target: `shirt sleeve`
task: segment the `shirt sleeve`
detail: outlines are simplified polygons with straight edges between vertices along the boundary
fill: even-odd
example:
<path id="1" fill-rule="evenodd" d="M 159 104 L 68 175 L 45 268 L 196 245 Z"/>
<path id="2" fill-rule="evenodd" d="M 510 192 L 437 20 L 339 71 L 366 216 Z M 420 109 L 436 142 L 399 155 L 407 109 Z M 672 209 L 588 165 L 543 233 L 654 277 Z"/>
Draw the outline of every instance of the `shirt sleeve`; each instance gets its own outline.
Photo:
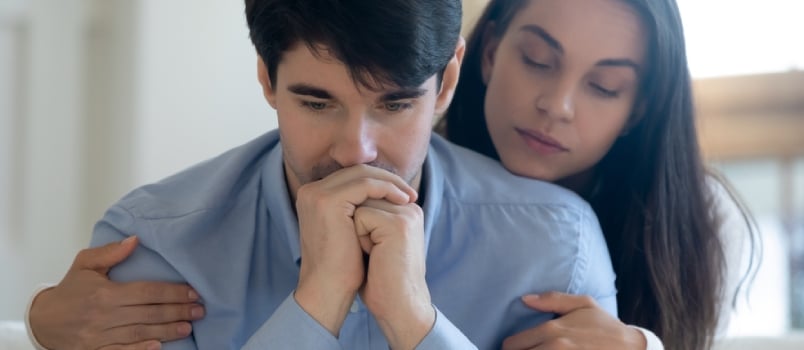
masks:
<path id="1" fill-rule="evenodd" d="M 142 241 L 130 256 L 110 270 L 109 275 L 110 279 L 120 282 L 129 282 L 146 280 L 176 282 L 186 282 L 184 278 L 157 252 L 143 245 Z M 144 226 L 137 226 L 141 223 L 127 210 L 119 206 L 112 206 L 101 220 L 95 225 L 92 236 L 90 246 L 95 247 L 122 240 L 134 234 L 141 234 L 148 231 Z M 194 335 L 179 340 L 163 343 L 162 350 L 198 350 Z"/>
<path id="2" fill-rule="evenodd" d="M 331 333 L 300 307 L 291 293 L 280 305 L 266 322 L 251 337 L 242 350 L 274 349 L 318 349 L 325 350 L 342 348 L 337 339 Z"/>
<path id="3" fill-rule="evenodd" d="M 475 345 L 470 342 L 468 338 L 435 307 L 436 315 L 435 325 L 415 349 L 420 350 L 430 350 L 453 349 L 478 349 Z"/>
<path id="4" fill-rule="evenodd" d="M 646 350 L 665 350 L 662 342 L 654 333 L 649 330 L 636 326 L 629 326 L 641 332 L 646 339 L 647 343 Z"/>
<path id="5" fill-rule="evenodd" d="M 33 332 L 30 321 L 30 312 L 34 301 L 40 294 L 46 290 L 54 287 L 54 284 L 40 284 L 34 291 L 27 305 L 24 319 L 28 337 L 31 343 L 35 348 L 37 350 L 49 350 L 41 345 L 36 338 Z"/>
<path id="6" fill-rule="evenodd" d="M 343 349 L 335 337 L 311 316 L 300 307 L 291 293 L 283 302 L 275 312 L 249 340 L 242 350 L 255 350 L 268 348 L 287 349 Z M 460 330 L 449 321 L 435 306 L 436 319 L 433 327 L 415 349 L 419 350 L 466 349 L 477 349 Z"/>

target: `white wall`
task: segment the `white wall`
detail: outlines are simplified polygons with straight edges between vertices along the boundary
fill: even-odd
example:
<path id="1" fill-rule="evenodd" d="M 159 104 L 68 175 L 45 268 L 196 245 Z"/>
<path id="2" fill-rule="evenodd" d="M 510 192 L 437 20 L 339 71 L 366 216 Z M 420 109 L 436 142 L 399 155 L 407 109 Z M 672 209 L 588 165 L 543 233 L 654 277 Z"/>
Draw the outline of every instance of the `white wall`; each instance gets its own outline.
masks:
<path id="1" fill-rule="evenodd" d="M 6 7 L 0 7 L 0 278 L 11 278 L 18 281 L 20 275 L 18 271 L 11 268 L 16 258 L 12 244 L 19 245 L 19 238 L 17 234 L 12 232 L 11 214 L 12 192 L 11 180 L 13 175 L 11 170 L 13 162 L 13 146 L 14 134 L 12 128 L 14 124 L 16 115 L 13 114 L 16 104 L 14 96 L 15 67 L 17 63 L 16 51 L 17 39 L 17 25 L 18 15 Z M 2 298 L 0 302 L 0 311 L 11 307 L 11 300 L 7 301 Z M 7 293 L 20 294 L 16 291 L 8 291 Z M 4 315 L 0 315 L 1 320 Z"/>
<path id="2" fill-rule="evenodd" d="M 12 162 L 12 155 L 13 137 L 12 126 L 15 121 L 13 111 L 15 106 L 14 91 L 14 69 L 17 60 L 14 54 L 17 41 L 14 19 L 0 15 L 0 77 L 6 77 L 0 80 L 0 169 L 4 169 L 0 173 L 0 236 L 7 234 L 10 230 L 9 214 L 11 179 L 10 169 Z M 0 251 L 0 256 L 6 255 Z"/>
<path id="3" fill-rule="evenodd" d="M 28 294 L 36 280 L 52 279 L 64 272 L 64 262 L 77 245 L 78 223 L 81 213 L 82 131 L 81 109 L 82 93 L 81 85 L 83 47 L 82 28 L 84 8 L 82 0 L 37 0 L 15 2 L 21 9 L 23 4 L 28 8 L 27 14 L 20 11 L 12 45 L 6 54 L 13 57 L 13 74 L 3 77 L 4 84 L 11 84 L 13 91 L 4 98 L 12 98 L 7 134 L 13 134 L 6 142 L 11 144 L 8 149 L 12 150 L 11 164 L 4 172 L 7 179 L 11 179 L 10 187 L 4 195 L 9 202 L 6 212 L 8 230 L 0 235 L 0 239 L 7 261 L 0 270 L 4 288 L 0 289 L 0 318 L 18 318 Z"/>
<path id="4" fill-rule="evenodd" d="M 1 179 L 19 171 L 10 187 L 19 188 L 19 209 L 5 210 L 3 215 L 17 211 L 21 221 L 19 232 L 0 232 L 0 319 L 20 319 L 29 293 L 39 281 L 59 281 L 77 251 L 87 244 L 93 223 L 113 201 L 135 186 L 162 178 L 191 164 L 218 154 L 276 126 L 275 114 L 263 100 L 256 78 L 256 57 L 249 41 L 240 0 L 29 0 L 30 7 L 28 35 L 21 54 L 29 59 L 22 81 L 26 96 L 21 113 L 13 118 L 25 122 L 6 128 L 7 113 L 0 120 L 4 133 L 21 134 L 13 142 L 14 158 L 24 160 L 18 169 L 0 169 Z M 8 97 L 4 85 L 0 85 L 0 99 Z M 0 75 L 0 84 L 10 84 L 7 75 Z M 5 62 L 3 54 L 0 58 L 0 74 Z M 5 37 L 0 35 L 0 45 L 6 45 Z"/>
<path id="5" fill-rule="evenodd" d="M 250 43 L 243 13 L 242 1 L 198 0 L 141 0 L 139 52 L 138 56 L 140 84 L 136 91 L 139 98 L 139 115 L 136 122 L 138 148 L 134 160 L 136 181 L 151 181 L 229 148 L 275 127 L 275 115 L 263 98 L 256 76 L 256 55 Z"/>

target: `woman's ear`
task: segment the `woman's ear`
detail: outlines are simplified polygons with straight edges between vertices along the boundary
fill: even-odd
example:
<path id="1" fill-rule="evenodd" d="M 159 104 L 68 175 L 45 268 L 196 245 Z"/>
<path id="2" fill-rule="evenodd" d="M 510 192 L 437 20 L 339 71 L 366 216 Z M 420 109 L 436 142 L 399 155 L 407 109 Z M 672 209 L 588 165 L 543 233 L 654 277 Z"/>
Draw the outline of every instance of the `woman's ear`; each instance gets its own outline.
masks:
<path id="1" fill-rule="evenodd" d="M 495 22 L 489 22 L 484 29 L 483 36 L 481 42 L 481 73 L 484 84 L 488 85 L 493 69 L 495 55 L 501 39 L 495 35 Z"/>
<path id="2" fill-rule="evenodd" d="M 262 58 L 258 54 L 257 64 L 257 68 L 258 80 L 261 86 L 262 86 L 263 94 L 266 100 L 271 106 L 272 108 L 276 109 L 276 95 L 273 87 L 271 83 L 271 78 L 268 73 L 267 67 L 264 62 Z"/>
<path id="3" fill-rule="evenodd" d="M 445 68 L 443 74 L 441 84 L 436 101 L 435 110 L 436 114 L 443 114 L 447 109 L 454 95 L 460 74 L 460 69 L 465 53 L 465 41 L 462 35 L 459 39 L 455 49 L 454 55 Z"/>

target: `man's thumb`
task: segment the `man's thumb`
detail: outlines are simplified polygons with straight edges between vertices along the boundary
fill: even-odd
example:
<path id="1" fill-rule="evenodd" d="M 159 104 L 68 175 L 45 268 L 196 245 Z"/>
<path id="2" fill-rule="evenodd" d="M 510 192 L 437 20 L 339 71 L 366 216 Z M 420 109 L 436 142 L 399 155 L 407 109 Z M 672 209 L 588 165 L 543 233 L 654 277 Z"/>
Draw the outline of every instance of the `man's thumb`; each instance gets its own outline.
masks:
<path id="1" fill-rule="evenodd" d="M 522 296 L 522 300 L 524 304 L 531 308 L 539 311 L 552 313 L 560 315 L 567 314 L 578 309 L 585 308 L 596 307 L 596 302 L 590 297 L 586 296 L 572 295 L 564 293 L 554 292 L 547 293 L 536 295 L 535 294 Z"/>
<path id="2" fill-rule="evenodd" d="M 110 268 L 118 264 L 130 256 L 136 247 L 138 240 L 136 236 L 131 236 L 121 241 L 109 243 L 103 246 L 83 250 L 78 255 L 73 265 L 73 269 L 86 269 L 93 270 L 99 273 L 106 274 Z"/>

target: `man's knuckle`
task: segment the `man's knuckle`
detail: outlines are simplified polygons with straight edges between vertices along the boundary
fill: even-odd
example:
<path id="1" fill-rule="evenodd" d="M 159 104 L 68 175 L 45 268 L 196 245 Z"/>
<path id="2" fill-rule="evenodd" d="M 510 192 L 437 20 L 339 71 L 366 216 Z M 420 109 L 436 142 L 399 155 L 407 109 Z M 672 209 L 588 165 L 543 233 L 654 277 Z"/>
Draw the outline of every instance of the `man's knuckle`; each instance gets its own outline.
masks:
<path id="1" fill-rule="evenodd" d="M 403 212 L 406 218 L 412 222 L 416 222 L 420 221 L 423 217 L 423 210 L 419 206 L 414 203 L 412 203 L 404 206 Z"/>
<path id="2" fill-rule="evenodd" d="M 376 185 L 377 183 L 376 181 L 370 178 L 364 177 L 363 178 L 359 178 L 355 180 L 354 181 L 355 184 L 360 187 L 371 187 Z"/>
<path id="3" fill-rule="evenodd" d="M 540 327 L 544 333 L 549 334 L 555 334 L 559 333 L 560 329 L 559 323 L 554 320 L 552 320 L 547 322 L 540 326 Z"/>

